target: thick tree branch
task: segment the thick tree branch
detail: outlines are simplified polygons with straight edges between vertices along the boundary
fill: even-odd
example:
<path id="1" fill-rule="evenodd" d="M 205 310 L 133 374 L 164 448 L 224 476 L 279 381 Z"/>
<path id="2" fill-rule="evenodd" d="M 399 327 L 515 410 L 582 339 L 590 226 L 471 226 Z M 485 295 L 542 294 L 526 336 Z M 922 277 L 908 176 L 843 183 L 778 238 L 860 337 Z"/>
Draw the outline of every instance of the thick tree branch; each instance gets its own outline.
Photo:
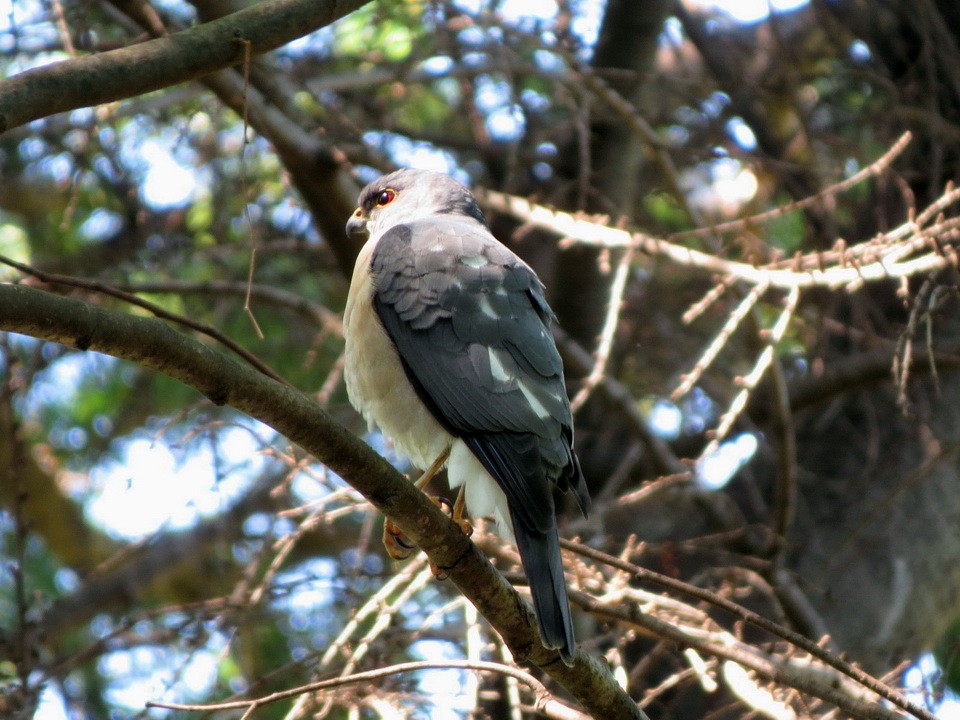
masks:
<path id="1" fill-rule="evenodd" d="M 645 718 L 635 702 L 619 687 L 605 666 L 582 650 L 577 650 L 574 667 L 564 666 L 556 652 L 546 650 L 540 645 L 531 609 L 460 530 L 441 510 L 359 439 L 337 423 L 308 397 L 220 354 L 174 330 L 158 320 L 127 315 L 20 285 L 0 285 L 0 329 L 119 357 L 163 373 L 189 385 L 218 404 L 227 404 L 269 425 L 299 445 L 344 478 L 382 512 L 390 517 L 450 578 L 501 635 L 518 662 L 529 662 L 541 668 L 571 693 L 595 718 Z"/>
<path id="2" fill-rule="evenodd" d="M 369 0 L 266 0 L 260 3 L 217 20 L 165 37 L 107 52 L 55 63 L 21 73 L 0 82 L 0 133 L 39 118 L 65 111 L 123 99 L 198 78 L 242 61 L 248 43 L 251 56 L 267 52 L 329 24 L 366 4 Z"/>

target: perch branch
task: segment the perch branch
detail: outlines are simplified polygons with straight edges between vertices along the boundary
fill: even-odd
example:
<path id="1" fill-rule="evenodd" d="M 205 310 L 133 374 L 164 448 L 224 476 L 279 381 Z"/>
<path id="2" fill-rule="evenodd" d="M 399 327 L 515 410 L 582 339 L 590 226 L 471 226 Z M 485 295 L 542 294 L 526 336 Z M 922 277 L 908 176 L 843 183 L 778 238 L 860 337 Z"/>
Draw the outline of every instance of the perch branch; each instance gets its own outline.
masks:
<path id="1" fill-rule="evenodd" d="M 593 715 L 608 718 L 646 718 L 634 701 L 621 689 L 601 662 L 581 649 L 576 652 L 572 668 L 561 662 L 556 652 L 544 649 L 538 639 L 535 620 L 529 607 L 452 520 L 365 443 L 335 422 L 310 398 L 179 333 L 157 319 L 136 317 L 20 285 L 0 285 L 0 330 L 25 334 L 44 340 L 110 354 L 166 374 L 196 389 L 216 404 L 228 404 L 274 428 L 336 472 L 400 527 L 474 604 L 500 634 L 518 662 L 531 662 L 555 679 Z"/>

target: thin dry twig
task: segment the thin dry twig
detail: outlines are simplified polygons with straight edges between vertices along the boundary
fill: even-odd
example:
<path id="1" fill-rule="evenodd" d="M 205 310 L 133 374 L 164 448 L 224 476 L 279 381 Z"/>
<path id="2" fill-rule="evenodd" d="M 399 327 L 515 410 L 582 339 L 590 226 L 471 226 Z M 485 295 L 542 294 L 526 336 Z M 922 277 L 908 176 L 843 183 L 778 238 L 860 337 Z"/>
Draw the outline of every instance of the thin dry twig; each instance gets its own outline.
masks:
<path id="1" fill-rule="evenodd" d="M 691 305 L 684 313 L 681 317 L 683 323 L 689 325 L 713 305 L 734 283 L 733 279 L 725 277 L 718 281 L 704 296 L 701 300 Z"/>
<path id="2" fill-rule="evenodd" d="M 356 653 L 347 651 L 347 645 L 349 641 L 367 619 L 376 613 L 381 612 L 390 597 L 409 584 L 426 569 L 427 560 L 425 555 L 417 555 L 401 571 L 387 582 L 361 606 L 353 617 L 329 646 L 318 664 L 318 669 L 324 669 L 330 665 L 338 653 L 343 654 L 345 658 L 356 657 Z"/>
<path id="3" fill-rule="evenodd" d="M 773 403 L 777 421 L 777 433 L 779 437 L 779 471 L 776 476 L 775 493 L 772 517 L 772 529 L 778 542 L 775 562 L 782 563 L 787 549 L 789 536 L 793 526 L 797 497 L 797 444 L 792 410 L 786 376 L 782 363 L 776 357 L 770 366 Z"/>
<path id="4" fill-rule="evenodd" d="M 741 281 L 750 286 L 764 285 L 785 290 L 796 287 L 803 290 L 818 287 L 855 289 L 864 283 L 923 274 L 957 264 L 955 245 L 960 237 L 960 218 L 939 218 L 940 213 L 960 200 L 960 190 L 948 187 L 944 194 L 918 215 L 884 234 L 849 247 L 841 241 L 831 251 L 811 253 L 788 260 L 759 265 L 733 260 L 679 245 L 666 239 L 610 227 L 582 216 L 553 210 L 516 196 L 485 190 L 476 192 L 482 202 L 495 210 L 512 216 L 526 223 L 554 231 L 566 241 L 606 248 L 633 247 L 682 265 L 696 268 L 719 275 L 723 282 Z M 870 173 L 861 173 L 824 191 L 837 192 L 877 172 L 884 164 L 877 160 Z M 734 229 L 740 225 L 725 224 L 708 228 L 712 232 Z M 752 221 L 770 219 L 773 215 L 766 214 L 749 219 Z M 882 161 L 901 146 L 895 145 Z"/>
<path id="5" fill-rule="evenodd" d="M 913 340 L 921 323 L 924 324 L 928 370 L 939 395 L 940 389 L 936 358 L 936 352 L 933 346 L 933 321 L 935 313 L 946 296 L 957 292 L 955 288 L 942 285 L 936 276 L 931 276 L 925 280 L 912 299 L 907 323 L 897 340 L 892 366 L 893 377 L 897 388 L 897 403 L 904 415 L 909 412 L 909 400 L 907 396 L 907 384 L 912 366 L 914 352 Z"/>
<path id="6" fill-rule="evenodd" d="M 555 700 L 543 684 L 530 674 L 518 668 L 501 663 L 451 660 L 447 661 L 422 661 L 402 663 L 372 670 L 310 683 L 258 698 L 207 704 L 186 704 L 147 702 L 145 706 L 179 711 L 210 712 L 239 709 L 250 710 L 283 700 L 350 684 L 375 681 L 399 674 L 428 670 L 459 669 L 498 673 L 515 679 L 529 688 L 535 696 L 538 710 L 554 711 L 550 717 L 587 720 L 587 716 Z M 558 706 L 562 706 L 569 712 L 560 715 Z"/>
<path id="7" fill-rule="evenodd" d="M 675 240 L 740 230 L 750 224 L 765 222 L 782 216 L 787 213 L 805 209 L 820 203 L 825 199 L 850 189 L 866 179 L 880 175 L 888 169 L 896 158 L 904 151 L 912 139 L 912 133 L 906 131 L 882 156 L 850 177 L 828 187 L 816 194 L 787 204 L 772 210 L 743 218 L 702 228 L 676 233 L 670 236 Z"/>
<path id="8" fill-rule="evenodd" d="M 644 483 L 642 487 L 618 497 L 616 501 L 618 505 L 629 505 L 643 502 L 653 495 L 669 488 L 688 485 L 691 479 L 691 472 L 683 472 L 683 473 L 661 476 L 649 482 Z"/>
<path id="9" fill-rule="evenodd" d="M 57 29 L 63 44 L 64 49 L 70 57 L 76 57 L 77 53 L 76 48 L 73 42 L 69 27 L 67 24 L 63 7 L 60 0 L 53 0 L 53 6 Z"/>
<path id="10" fill-rule="evenodd" d="M 683 376 L 680 385 L 669 394 L 670 400 L 677 401 L 688 393 L 699 381 L 704 371 L 709 368 L 741 323 L 768 289 L 769 285 L 762 283 L 752 288 L 745 296 L 734 310 L 729 314 L 725 323 L 712 341 L 703 352 L 691 371 Z"/>
<path id="11" fill-rule="evenodd" d="M 592 392 L 604 377 L 611 350 L 613 345 L 627 281 L 634 253 L 633 248 L 627 248 L 619 260 L 611 287 L 607 311 L 596 354 L 596 360 L 589 374 L 578 392 L 571 402 L 571 411 L 576 412 L 586 401 Z"/>
<path id="12" fill-rule="evenodd" d="M 923 720 L 937 720 L 931 712 L 911 701 L 888 685 L 835 655 L 809 639 L 761 615 L 704 588 L 695 586 L 639 566 L 577 542 L 561 539 L 561 547 L 607 566 L 629 573 L 637 579 L 650 582 L 711 604 L 730 613 L 739 619 L 763 630 L 792 644 L 828 666 L 840 672 L 897 707 Z M 581 599 L 586 596 L 581 593 L 576 596 Z"/>
<path id="13" fill-rule="evenodd" d="M 750 396 L 774 360 L 775 348 L 783 337 L 795 312 L 799 299 L 800 292 L 798 288 L 793 288 L 784 301 L 784 308 L 773 327 L 764 333 L 767 338 L 767 344 L 761 352 L 750 372 L 745 376 L 735 379 L 741 388 L 720 420 L 717 427 L 712 433 L 712 437 L 699 456 L 700 461 L 715 452 L 747 405 Z"/>
<path id="14" fill-rule="evenodd" d="M 45 283 L 62 285 L 96 292 L 116 298 L 133 305 L 147 310 L 157 317 L 173 322 L 201 333 L 221 343 L 263 374 L 280 383 L 289 386 L 288 382 L 260 359 L 214 327 L 171 312 L 155 304 L 103 282 L 46 272 L 16 261 L 4 256 L 0 256 L 0 263 L 12 267 Z"/>
<path id="15" fill-rule="evenodd" d="M 413 558 L 404 568 L 381 587 L 359 608 L 340 633 L 327 648 L 313 672 L 321 672 L 330 666 L 338 655 L 342 656 L 346 662 L 340 677 L 348 675 L 369 648 L 369 640 L 381 633 L 386 626 L 375 624 L 366 635 L 367 646 L 358 648 L 356 652 L 349 650 L 350 641 L 368 619 L 378 613 L 386 616 L 388 625 L 393 613 L 383 611 L 389 600 L 398 590 L 409 588 L 426 570 L 427 560 L 425 555 L 420 554 Z M 311 702 L 311 692 L 305 689 L 285 717 L 289 720 L 302 716 L 306 708 Z M 334 697 L 326 697 L 316 715 L 323 718 L 334 705 Z"/>
<path id="16" fill-rule="evenodd" d="M 251 301 L 254 278 L 256 259 L 256 247 L 254 244 L 251 249 L 248 268 L 247 289 L 244 300 L 244 312 L 247 316 L 259 339 L 263 340 L 265 336 L 252 310 Z M 248 216 L 248 225 L 250 225 L 250 221 Z M 249 215 L 249 210 L 244 211 Z"/>
<path id="17" fill-rule="evenodd" d="M 218 280 L 211 280 L 199 282 L 174 279 L 119 283 L 116 287 L 121 290 L 134 293 L 175 294 L 224 295 L 249 296 L 302 315 L 317 325 L 323 332 L 343 337 L 342 320 L 339 315 L 322 304 L 294 292 L 273 286 L 242 281 Z"/>
<path id="18" fill-rule="evenodd" d="M 249 113 L 249 102 L 251 51 L 251 42 L 243 37 L 239 37 L 235 40 L 243 46 L 243 85 L 241 98 L 242 112 L 242 133 L 243 141 L 240 148 L 240 174 L 244 204 L 244 216 L 250 231 L 250 253 L 248 265 L 247 290 L 244 301 L 244 311 L 261 341 L 265 337 L 253 312 L 251 304 L 251 290 L 254 280 L 257 248 L 255 227 L 252 220 L 247 200 L 249 193 L 247 182 L 246 151 L 248 143 Z"/>
<path id="19" fill-rule="evenodd" d="M 374 642 L 394 621 L 399 616 L 400 610 L 417 593 L 432 582 L 435 578 L 432 569 L 428 566 L 422 568 L 406 582 L 406 586 L 394 596 L 390 597 L 389 601 L 378 603 L 376 618 L 372 625 L 363 636 L 359 638 L 356 645 L 350 649 L 349 656 L 340 674 L 346 676 L 356 668 L 365 655 L 371 650 Z"/>
<path id="20" fill-rule="evenodd" d="M 951 218 L 930 226 L 920 226 L 911 220 L 881 236 L 840 251 L 816 252 L 793 259 L 787 267 L 781 262 L 756 265 L 724 258 L 642 233 L 618 229 L 575 215 L 534 204 L 523 198 L 486 190 L 478 190 L 477 194 L 486 205 L 530 224 L 548 229 L 563 237 L 565 242 L 607 248 L 636 247 L 651 255 L 661 257 L 681 265 L 696 268 L 754 286 L 764 284 L 780 289 L 825 287 L 831 289 L 842 287 L 855 288 L 864 283 L 918 275 L 956 264 L 955 253 L 951 246 L 960 236 L 960 218 Z M 952 196 L 950 202 L 956 202 L 960 197 Z"/>

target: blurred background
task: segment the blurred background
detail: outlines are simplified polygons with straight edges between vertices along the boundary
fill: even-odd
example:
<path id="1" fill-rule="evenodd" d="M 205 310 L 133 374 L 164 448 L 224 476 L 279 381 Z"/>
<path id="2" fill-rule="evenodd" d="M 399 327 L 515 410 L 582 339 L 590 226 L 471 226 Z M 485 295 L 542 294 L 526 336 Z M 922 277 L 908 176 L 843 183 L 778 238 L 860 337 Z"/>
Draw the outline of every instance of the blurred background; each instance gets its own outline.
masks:
<path id="1" fill-rule="evenodd" d="M 406 472 L 414 470 L 349 407 L 342 381 L 342 310 L 355 252 L 342 231 L 362 184 L 399 165 L 443 171 L 476 188 L 494 233 L 534 266 L 547 286 L 576 411 L 576 444 L 596 506 L 588 520 L 569 507 L 560 533 L 747 606 L 862 665 L 944 719 L 960 713 L 951 690 L 960 688 L 960 355 L 952 184 L 960 178 L 960 6 L 950 0 L 649 0 L 452 0 L 376 2 L 243 66 L 110 104 L 48 116 L 0 134 L 0 281 L 31 284 L 132 313 L 151 313 L 101 289 L 107 285 L 227 336 L 318 402 Z M 379 545 L 381 519 L 345 482 L 267 427 L 136 364 L 5 333 L 0 351 L 0 716 L 53 719 L 181 716 L 143 704 L 255 697 L 317 679 L 413 660 L 509 660 L 499 639 L 452 586 L 434 581 L 423 558 L 393 564 Z M 830 702 L 747 673 L 764 700 L 748 694 L 723 659 L 608 616 L 578 612 L 578 638 L 656 718 L 821 717 L 838 711 Z M 115 49 L 240 11 L 243 0 L 0 0 L 0 77 Z M 516 718 L 536 716 L 526 689 L 498 675 L 453 669 L 394 676 L 263 707 L 255 717 Z M 623 574 L 571 554 L 567 559 L 571 587 L 653 615 L 787 664 L 798 651 L 695 602 L 696 618 L 685 616 L 662 590 L 640 592 Z M 631 248 L 511 208 L 501 193 L 643 235 L 649 240 Z M 518 583 L 512 551 L 480 528 L 476 539 Z"/>

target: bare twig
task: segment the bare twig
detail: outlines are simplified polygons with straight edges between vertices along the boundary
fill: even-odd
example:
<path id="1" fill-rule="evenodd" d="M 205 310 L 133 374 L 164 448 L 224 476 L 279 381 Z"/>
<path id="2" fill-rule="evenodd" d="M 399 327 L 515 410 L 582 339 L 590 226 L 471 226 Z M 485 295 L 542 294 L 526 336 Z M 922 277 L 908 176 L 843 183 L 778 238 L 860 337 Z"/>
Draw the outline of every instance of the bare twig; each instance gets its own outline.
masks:
<path id="1" fill-rule="evenodd" d="M 707 292 L 701 300 L 691 305 L 684 313 L 681 318 L 684 324 L 690 324 L 717 301 L 729 288 L 733 283 L 732 278 L 722 278 Z"/>
<path id="2" fill-rule="evenodd" d="M 352 636 L 357 632 L 365 621 L 373 615 L 381 611 L 388 598 L 392 596 L 401 588 L 408 584 L 426 568 L 426 558 L 422 555 L 418 555 L 405 566 L 403 570 L 392 578 L 367 600 L 329 646 L 318 664 L 319 669 L 328 668 L 338 653 L 343 652 Z M 345 657 L 350 657 L 352 653 L 344 653 Z"/>
<path id="3" fill-rule="evenodd" d="M 168 311 L 162 307 L 105 283 L 98 281 L 46 272 L 18 262 L 4 256 L 0 256 L 0 262 L 38 279 L 45 283 L 63 285 L 101 293 L 124 301 L 130 304 L 147 310 L 157 317 L 170 321 L 203 334 L 219 342 L 242 358 L 252 366 L 265 375 L 278 382 L 288 385 L 290 384 L 260 359 L 214 327 Z"/>
<path id="4" fill-rule="evenodd" d="M 722 233 L 742 229 L 746 226 L 774 219 L 787 213 L 808 208 L 820 203 L 826 198 L 841 193 L 867 179 L 881 174 L 887 170 L 895 159 L 904 151 L 912 139 L 911 132 L 905 132 L 882 156 L 850 177 L 825 189 L 814 195 L 787 204 L 772 210 L 752 216 L 693 230 L 673 234 L 671 238 L 676 240 L 716 233 Z"/>
<path id="5" fill-rule="evenodd" d="M 615 336 L 630 268 L 634 253 L 632 248 L 628 247 L 621 257 L 617 267 L 611 287 L 607 313 L 605 319 L 596 355 L 596 360 L 589 374 L 583 382 L 582 386 L 571 402 L 571 408 L 574 413 L 584 404 L 593 390 L 604 376 Z"/>
<path id="6" fill-rule="evenodd" d="M 750 290 L 735 309 L 728 316 L 726 321 L 711 343 L 704 351 L 692 370 L 688 374 L 684 375 L 680 384 L 669 396 L 672 401 L 678 400 L 688 393 L 700 379 L 703 373 L 713 362 L 719 353 L 742 322 L 769 287 L 767 284 L 759 284 Z"/>
<path id="7" fill-rule="evenodd" d="M 64 49 L 70 57 L 76 57 L 76 50 L 66 20 L 62 3 L 58 0 L 53 0 L 53 5 L 56 24 Z"/>
<path id="8" fill-rule="evenodd" d="M 530 674 L 513 666 L 500 663 L 450 660 L 441 662 L 425 661 L 403 663 L 307 684 L 254 699 L 205 704 L 183 704 L 148 702 L 145 706 L 172 710 L 212 712 L 237 709 L 249 710 L 308 693 L 312 693 L 356 683 L 377 681 L 394 675 L 425 670 L 459 669 L 498 673 L 515 679 L 528 687 L 536 697 L 536 707 L 547 712 L 550 717 L 586 720 L 588 716 L 555 700 L 543 684 Z M 565 708 L 565 713 L 558 712 L 560 707 Z"/>
<path id="9" fill-rule="evenodd" d="M 922 720 L 937 720 L 931 712 L 906 698 L 894 689 L 853 665 L 843 660 L 807 638 L 784 627 L 713 592 L 655 572 L 577 542 L 561 539 L 561 547 L 601 563 L 628 573 L 640 580 L 650 582 L 709 603 L 726 611 L 740 619 L 789 642 L 830 667 L 835 669 L 896 706 Z M 577 593 L 575 597 L 579 600 L 586 600 L 582 593 Z M 589 604 L 596 602 L 590 597 Z"/>
<path id="10" fill-rule="evenodd" d="M 700 459 L 706 458 L 716 450 L 746 406 L 750 395 L 774 360 L 775 347 L 783 337 L 796 309 L 800 294 L 798 288 L 792 288 L 784 302 L 784 308 L 773 327 L 766 332 L 768 343 L 761 352 L 751 370 L 746 376 L 736 379 L 741 388 L 720 420 L 717 427 L 712 433 L 712 438 L 700 455 Z"/>
<path id="11" fill-rule="evenodd" d="M 662 238 L 610 227 L 582 216 L 553 210 L 518 197 L 486 190 L 477 193 L 482 202 L 497 211 L 511 215 L 524 222 L 551 230 L 571 242 L 606 248 L 634 247 L 679 264 L 719 275 L 726 282 L 737 280 L 753 287 L 765 285 L 784 290 L 820 287 L 855 289 L 864 283 L 925 274 L 957 264 L 955 246 L 960 238 L 960 218 L 936 219 L 935 214 L 960 201 L 960 191 L 951 188 L 921 214 L 884 234 L 850 247 L 841 242 L 831 251 L 812 253 L 792 259 L 788 264 L 776 262 L 758 266 L 682 246 Z"/>
<path id="12" fill-rule="evenodd" d="M 772 529 L 779 542 L 775 557 L 776 562 L 782 562 L 788 543 L 789 534 L 793 526 L 797 491 L 797 447 L 793 417 L 784 369 L 777 357 L 771 364 L 771 380 L 779 441 L 779 471 L 776 476 L 776 492 L 772 517 Z"/>
<path id="13" fill-rule="evenodd" d="M 116 288 L 133 293 L 162 293 L 181 294 L 188 293 L 206 295 L 230 295 L 245 296 L 249 292 L 251 297 L 276 305 L 304 316 L 326 332 L 342 337 L 342 321 L 339 315 L 323 305 L 293 292 L 269 285 L 227 280 L 191 281 L 172 279 L 118 283 Z"/>

